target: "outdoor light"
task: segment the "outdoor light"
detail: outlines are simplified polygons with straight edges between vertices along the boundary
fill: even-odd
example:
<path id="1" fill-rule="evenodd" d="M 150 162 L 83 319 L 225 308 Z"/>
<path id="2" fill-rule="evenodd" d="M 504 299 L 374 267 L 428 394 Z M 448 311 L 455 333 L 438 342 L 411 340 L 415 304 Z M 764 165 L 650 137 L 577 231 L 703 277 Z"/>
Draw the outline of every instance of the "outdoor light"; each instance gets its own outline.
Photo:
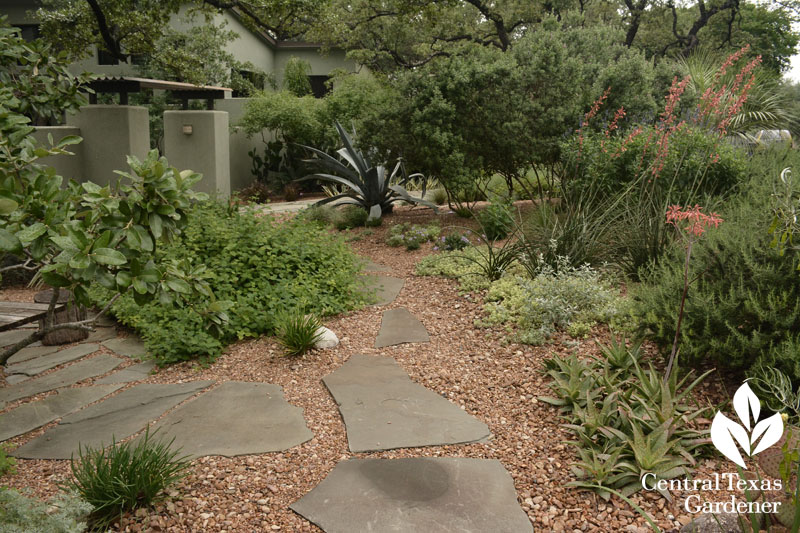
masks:
<path id="1" fill-rule="evenodd" d="M 184 124 L 182 128 L 182 130 L 183 134 L 188 135 L 192 135 L 193 131 L 193 126 L 190 124 Z"/>

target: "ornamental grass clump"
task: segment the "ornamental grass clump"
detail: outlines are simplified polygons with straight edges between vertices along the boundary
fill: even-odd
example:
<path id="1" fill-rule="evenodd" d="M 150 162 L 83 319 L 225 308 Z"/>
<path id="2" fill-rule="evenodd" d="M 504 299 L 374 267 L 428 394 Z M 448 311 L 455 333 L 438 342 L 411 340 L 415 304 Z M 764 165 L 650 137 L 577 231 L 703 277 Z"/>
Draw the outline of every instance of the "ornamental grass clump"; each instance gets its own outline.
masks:
<path id="1" fill-rule="evenodd" d="M 166 489 L 185 477 L 190 466 L 186 456 L 180 456 L 180 449 L 173 449 L 174 437 L 171 441 L 154 440 L 155 432 L 151 435 L 148 428 L 142 437 L 119 444 L 113 440 L 109 448 L 80 447 L 77 461 L 73 456 L 71 463 L 72 478 L 65 487 L 76 492 L 92 506 L 91 523 L 95 528 L 105 528 L 124 513 L 140 508 L 148 507 L 163 497 Z"/>
<path id="2" fill-rule="evenodd" d="M 304 354 L 314 347 L 317 342 L 321 339 L 322 335 L 321 329 L 322 323 L 317 317 L 296 311 L 291 311 L 280 314 L 277 319 L 277 336 L 280 343 L 283 346 L 285 355 L 290 356 L 299 356 Z"/>

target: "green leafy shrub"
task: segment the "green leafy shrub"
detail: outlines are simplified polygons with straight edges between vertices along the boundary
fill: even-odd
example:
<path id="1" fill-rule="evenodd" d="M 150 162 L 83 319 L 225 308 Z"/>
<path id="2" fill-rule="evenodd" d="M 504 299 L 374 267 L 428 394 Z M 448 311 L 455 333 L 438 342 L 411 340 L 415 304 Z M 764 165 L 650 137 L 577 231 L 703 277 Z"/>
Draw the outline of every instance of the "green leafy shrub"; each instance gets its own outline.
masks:
<path id="1" fill-rule="evenodd" d="M 707 373 L 690 382 L 690 374 L 679 380 L 675 371 L 666 383 L 661 375 L 651 364 L 645 368 L 639 351 L 635 345 L 625 353 L 623 346 L 615 348 L 623 354 L 614 364 L 602 357 L 586 361 L 574 356 L 553 358 L 545 362 L 545 374 L 552 379 L 549 386 L 556 396 L 539 398 L 559 408 L 575 440 L 571 442 L 577 450 L 578 459 L 571 469 L 578 479 L 568 485 L 593 490 L 607 500 L 614 491 L 628 496 L 642 489 L 641 477 L 649 472 L 657 479 L 669 479 L 690 474 L 696 456 L 703 451 L 705 433 L 698 419 L 708 410 L 691 404 L 690 392 L 709 374 Z"/>
<path id="2" fill-rule="evenodd" d="M 420 276 L 440 276 L 455 279 L 459 282 L 459 288 L 461 292 L 467 292 L 487 289 L 491 282 L 486 278 L 477 262 L 481 257 L 480 251 L 473 247 L 468 247 L 463 250 L 431 255 L 422 258 L 415 267 L 415 273 Z"/>
<path id="3" fill-rule="evenodd" d="M 478 212 L 475 216 L 480 225 L 485 238 L 492 241 L 506 238 L 512 230 L 515 223 L 512 214 L 510 202 L 496 200 L 491 202 L 486 208 Z"/>
<path id="4" fill-rule="evenodd" d="M 285 348 L 285 355 L 290 356 L 297 356 L 302 355 L 312 348 L 322 335 L 319 331 L 322 325 L 321 321 L 312 315 L 307 315 L 301 312 L 295 311 L 281 313 L 277 319 L 276 331 L 279 342 Z"/>
<path id="5" fill-rule="evenodd" d="M 431 197 L 433 202 L 437 205 L 441 206 L 447 203 L 447 191 L 443 188 L 434 189 L 431 193 Z"/>
<path id="6" fill-rule="evenodd" d="M 0 530 L 4 533 L 80 533 L 86 530 L 86 518 L 93 507 L 73 492 L 60 494 L 46 503 L 32 497 L 28 497 L 16 490 L 0 488 Z"/>
<path id="7" fill-rule="evenodd" d="M 298 219 L 320 224 L 324 226 L 331 224 L 336 214 L 335 210 L 329 206 L 314 206 L 312 205 L 300 212 L 297 216 Z"/>
<path id="8" fill-rule="evenodd" d="M 682 359 L 693 364 L 710 362 L 723 368 L 743 370 L 759 362 L 779 369 L 796 382 L 800 381 L 800 285 L 797 281 L 797 257 L 793 254 L 781 255 L 778 250 L 770 247 L 771 238 L 768 231 L 772 218 L 771 204 L 772 181 L 778 178 L 755 174 L 742 195 L 721 212 L 724 224 L 705 236 L 692 250 L 692 267 L 697 277 L 686 301 L 679 345 Z M 675 298 L 682 292 L 685 249 L 678 245 L 658 265 L 642 272 L 644 282 L 634 293 L 638 318 L 642 331 L 661 346 L 670 346 L 674 338 L 678 311 Z"/>
<path id="9" fill-rule="evenodd" d="M 155 441 L 147 429 L 142 437 L 120 444 L 113 443 L 108 449 L 100 448 L 80 447 L 78 460 L 71 459 L 72 480 L 67 485 L 92 506 L 92 520 L 94 525 L 106 527 L 122 513 L 151 505 L 163 496 L 163 491 L 184 477 L 190 465 L 185 458 L 179 456 L 180 450 L 171 450 L 173 441 Z"/>
<path id="10" fill-rule="evenodd" d="M 363 208 L 356 206 L 346 206 L 333 210 L 332 223 L 336 229 L 340 231 L 365 226 L 368 218 L 368 212 Z"/>
<path id="11" fill-rule="evenodd" d="M 386 238 L 386 244 L 393 247 L 405 246 L 408 251 L 419 249 L 422 243 L 435 241 L 441 233 L 441 229 L 438 225 L 434 224 L 423 226 L 415 224 L 410 226 L 408 223 L 396 224 L 390 228 Z"/>
<path id="12" fill-rule="evenodd" d="M 11 445 L 5 443 L 0 445 L 0 477 L 1 477 L 7 474 L 12 474 L 16 473 L 16 459 L 6 454 Z"/>
<path id="13" fill-rule="evenodd" d="M 190 302 L 178 307 L 164 306 L 154 303 L 140 307 L 128 296 L 119 300 L 111 310 L 121 322 L 139 331 L 148 349 L 161 364 L 196 358 L 212 358 L 220 354 L 224 345 L 236 339 L 274 333 L 274 317 L 283 308 L 301 308 L 312 314 L 323 316 L 353 309 L 364 302 L 365 296 L 355 280 L 359 269 L 356 257 L 341 239 L 333 237 L 319 226 L 297 219 L 278 224 L 269 217 L 258 216 L 252 212 L 230 212 L 219 204 L 198 204 L 190 214 L 190 222 L 184 233 L 163 251 L 166 260 L 185 260 L 204 265 L 210 275 L 209 283 L 219 299 L 232 303 L 225 311 L 229 320 L 213 329 L 204 326 L 204 318 Z"/>

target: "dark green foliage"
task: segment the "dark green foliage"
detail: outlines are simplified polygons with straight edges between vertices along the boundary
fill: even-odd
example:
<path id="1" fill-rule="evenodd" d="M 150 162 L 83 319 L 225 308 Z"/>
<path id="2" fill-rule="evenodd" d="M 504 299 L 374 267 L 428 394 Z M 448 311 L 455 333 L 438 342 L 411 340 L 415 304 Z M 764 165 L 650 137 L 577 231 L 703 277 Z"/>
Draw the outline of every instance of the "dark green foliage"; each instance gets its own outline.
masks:
<path id="1" fill-rule="evenodd" d="M 721 213 L 724 221 L 719 228 L 709 230 L 693 248 L 690 275 L 698 278 L 689 290 L 681 333 L 680 352 L 682 360 L 693 363 L 710 362 L 725 368 L 745 370 L 756 362 L 779 368 L 796 381 L 800 380 L 800 289 L 796 269 L 796 257 L 792 254 L 781 256 L 777 250 L 770 247 L 770 236 L 767 231 L 771 220 L 770 197 L 772 182 L 778 176 L 756 173 L 745 188 L 746 192 Z M 651 338 L 663 346 L 669 345 L 674 337 L 683 278 L 685 250 L 677 243 L 671 253 L 656 267 L 642 273 L 644 282 L 635 295 L 641 325 Z"/>
<path id="2" fill-rule="evenodd" d="M 327 233 L 319 226 L 300 219 L 276 224 L 268 217 L 259 217 L 252 213 L 228 212 L 222 205 L 200 204 L 191 212 L 189 225 L 182 236 L 164 251 L 166 259 L 187 259 L 205 266 L 211 274 L 210 285 L 219 299 L 232 302 L 232 307 L 227 310 L 229 321 L 213 330 L 203 326 L 203 318 L 194 307 L 195 301 L 176 308 L 154 304 L 139 307 L 127 296 L 114 305 L 113 311 L 122 322 L 138 330 L 142 335 L 149 350 L 161 364 L 196 358 L 212 358 L 218 355 L 225 344 L 240 338 L 270 334 L 275 330 L 273 318 L 278 311 L 287 308 L 300 308 L 320 316 L 337 313 L 354 308 L 362 302 L 363 297 L 356 284 L 355 275 L 358 271 L 356 258 L 343 242 Z"/>
<path id="3" fill-rule="evenodd" d="M 185 476 L 190 465 L 185 457 L 180 456 L 180 450 L 171 449 L 173 441 L 153 440 L 148 428 L 144 435 L 139 438 L 120 444 L 113 442 L 108 449 L 100 448 L 80 447 L 78 459 L 71 459 L 72 480 L 66 484 L 93 507 L 92 518 L 94 527 L 106 527 L 124 512 L 151 505 L 163 496 L 163 491 Z"/>
<path id="4" fill-rule="evenodd" d="M 498 240 L 506 238 L 511 231 L 515 223 L 512 214 L 510 202 L 496 199 L 482 210 L 477 212 L 475 216 L 481 227 L 483 234 L 488 240 Z"/>
<path id="5" fill-rule="evenodd" d="M 284 71 L 283 88 L 298 97 L 308 96 L 312 94 L 311 84 L 308 76 L 311 74 L 311 65 L 306 61 L 297 57 L 291 56 L 287 62 Z"/>
<path id="6" fill-rule="evenodd" d="M 319 319 L 311 315 L 307 315 L 301 312 L 295 310 L 279 314 L 276 320 L 276 333 L 279 341 L 285 350 L 285 355 L 290 356 L 297 356 L 305 354 L 307 351 L 314 347 L 315 343 L 320 339 L 321 335 L 318 331 L 322 325 Z"/>
<path id="7" fill-rule="evenodd" d="M 366 210 L 361 207 L 349 205 L 335 210 L 334 209 L 331 221 L 335 228 L 340 231 L 353 228 L 365 226 L 368 218 L 368 214 Z"/>

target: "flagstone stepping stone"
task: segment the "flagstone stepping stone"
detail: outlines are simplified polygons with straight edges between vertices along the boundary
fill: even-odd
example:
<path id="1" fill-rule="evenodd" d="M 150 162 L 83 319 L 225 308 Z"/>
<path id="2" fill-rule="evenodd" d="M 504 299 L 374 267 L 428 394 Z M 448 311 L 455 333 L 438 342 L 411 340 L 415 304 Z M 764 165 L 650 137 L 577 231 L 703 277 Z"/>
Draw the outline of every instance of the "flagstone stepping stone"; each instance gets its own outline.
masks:
<path id="1" fill-rule="evenodd" d="M 512 478 L 499 461 L 493 459 L 449 458 L 352 459 L 340 462 L 317 487 L 289 507 L 327 533 L 349 533 L 355 531 L 385 532 L 532 533 L 533 529 L 531 522 L 519 505 Z"/>
<path id="2" fill-rule="evenodd" d="M 26 433 L 73 412 L 108 395 L 122 387 L 122 383 L 117 385 L 109 385 L 78 387 L 63 390 L 42 400 L 21 405 L 7 413 L 0 415 L 0 442 L 5 440 Z"/>
<path id="3" fill-rule="evenodd" d="M 55 367 L 78 359 L 95 352 L 100 348 L 99 344 L 91 344 L 80 344 L 42 356 L 34 358 L 15 364 L 11 365 L 6 368 L 6 373 L 11 374 L 23 374 L 27 376 L 34 376 L 44 371 Z"/>
<path id="4" fill-rule="evenodd" d="M 31 335 L 31 331 L 24 329 L 15 329 L 10 331 L 0 332 L 0 347 L 6 347 L 17 343 L 27 338 Z"/>
<path id="5" fill-rule="evenodd" d="M 379 306 L 388 305 L 394 301 L 404 285 L 404 279 L 381 275 L 361 275 L 365 287 L 369 290 L 376 290 L 377 301 L 373 305 Z"/>
<path id="6" fill-rule="evenodd" d="M 490 432 L 487 426 L 438 394 L 412 381 L 392 357 L 374 357 L 355 354 L 342 367 L 322 379 L 338 405 L 346 426 L 349 447 L 352 452 L 380 451 L 401 448 L 478 442 L 489 437 Z"/>
<path id="7" fill-rule="evenodd" d="M 375 348 L 381 348 L 406 343 L 421 343 L 430 341 L 428 333 L 423 324 L 412 314 L 406 308 L 398 308 L 384 311 L 380 329 L 375 342 Z"/>
<path id="8" fill-rule="evenodd" d="M 143 380 L 149 376 L 151 371 L 155 368 L 155 362 L 151 361 L 147 361 L 139 364 L 133 365 L 111 374 L 99 380 L 95 381 L 96 384 L 127 383 Z"/>
<path id="9" fill-rule="evenodd" d="M 220 455 L 229 457 L 287 450 L 311 439 L 314 434 L 307 428 L 303 415 L 303 409 L 290 404 L 285 400 L 280 386 L 266 383 L 226 382 L 171 412 L 155 426 L 160 429 L 159 435 L 168 441 L 175 437 L 174 447 L 182 447 L 181 453 L 196 456 Z"/>
<path id="10" fill-rule="evenodd" d="M 116 338 L 105 341 L 101 344 L 116 353 L 131 358 L 140 358 L 147 355 L 146 349 L 142 341 L 136 335 L 123 338 Z"/>
<path id="11" fill-rule="evenodd" d="M 8 385 L 14 385 L 30 379 L 30 377 L 26 375 L 22 374 L 14 374 L 12 375 L 6 376 L 5 380 Z"/>
<path id="12" fill-rule="evenodd" d="M 89 446 L 94 448 L 111 445 L 113 439 L 120 441 L 141 430 L 150 422 L 199 391 L 211 385 L 212 381 L 196 381 L 179 384 L 146 384 L 138 385 L 126 390 L 115 396 L 65 417 L 57 425 L 13 452 L 16 457 L 36 459 L 69 459 L 74 453 L 77 457 L 79 446 Z"/>
<path id="13" fill-rule="evenodd" d="M 115 338 L 117 336 L 116 327 L 96 327 L 94 331 L 91 332 L 85 342 L 100 342 L 111 339 Z"/>
<path id="14" fill-rule="evenodd" d="M 121 364 L 123 360 L 108 354 L 102 354 L 98 356 L 84 360 L 44 376 L 30 379 L 15 385 L 0 388 L 0 408 L 4 407 L 5 403 L 70 385 L 74 384 L 80 381 L 107 373 Z"/>
<path id="15" fill-rule="evenodd" d="M 62 347 L 58 346 L 43 346 L 30 346 L 20 350 L 8 359 L 7 364 L 9 366 L 35 358 L 45 356 L 57 352 Z"/>
<path id="16" fill-rule="evenodd" d="M 367 272 L 385 272 L 392 271 L 390 267 L 376 263 L 370 260 L 367 260 L 362 270 L 362 271 Z"/>

